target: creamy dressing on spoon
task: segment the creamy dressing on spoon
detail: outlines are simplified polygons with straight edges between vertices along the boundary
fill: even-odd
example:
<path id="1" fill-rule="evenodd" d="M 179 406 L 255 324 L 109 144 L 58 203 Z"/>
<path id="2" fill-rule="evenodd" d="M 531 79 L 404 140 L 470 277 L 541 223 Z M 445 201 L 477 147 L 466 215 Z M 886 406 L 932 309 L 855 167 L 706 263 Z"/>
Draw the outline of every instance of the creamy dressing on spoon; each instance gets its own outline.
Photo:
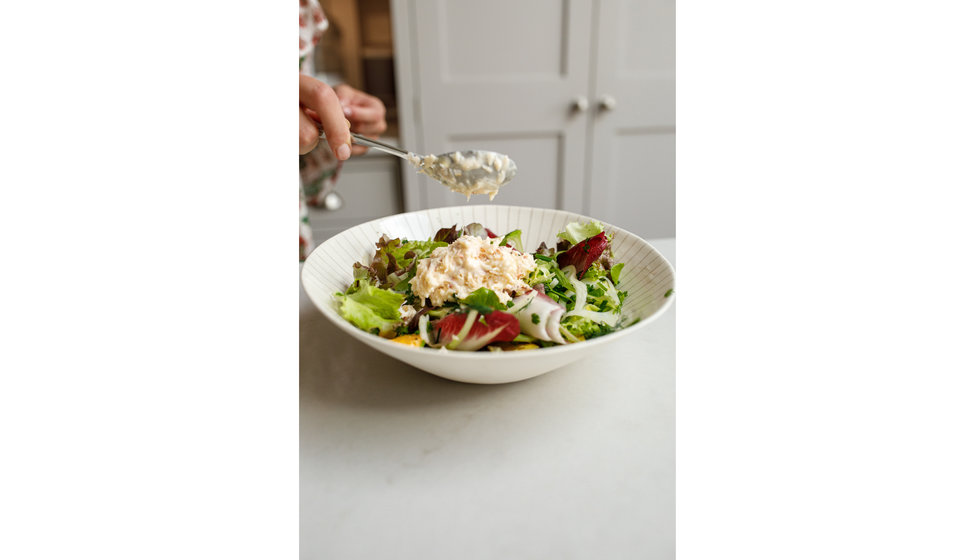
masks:
<path id="1" fill-rule="evenodd" d="M 447 186 L 453 191 L 465 194 L 468 200 L 472 194 L 488 194 L 491 202 L 501 186 L 509 181 L 507 172 L 512 163 L 508 156 L 494 152 L 480 151 L 469 151 L 464 154 L 457 151 L 437 156 L 432 154 L 423 156 L 409 152 L 408 159 L 419 172 L 427 175 Z"/>

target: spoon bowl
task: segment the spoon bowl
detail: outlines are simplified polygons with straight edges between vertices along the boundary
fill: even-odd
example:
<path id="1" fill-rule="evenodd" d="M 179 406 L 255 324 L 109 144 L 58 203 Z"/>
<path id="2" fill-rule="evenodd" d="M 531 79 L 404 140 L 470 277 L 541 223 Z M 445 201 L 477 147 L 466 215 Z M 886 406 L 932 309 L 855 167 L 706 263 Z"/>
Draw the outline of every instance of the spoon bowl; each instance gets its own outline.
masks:
<path id="1" fill-rule="evenodd" d="M 437 155 L 421 156 L 410 153 L 408 160 L 421 173 L 425 174 L 447 186 L 452 190 L 466 195 L 468 200 L 472 194 L 488 194 L 491 201 L 501 186 L 508 183 L 517 175 L 517 165 L 508 156 L 495 152 L 480 150 L 466 150 Z"/>
<path id="2" fill-rule="evenodd" d="M 481 150 L 470 150 L 451 152 L 438 155 L 421 155 L 406 151 L 372 139 L 367 138 L 355 133 L 350 133 L 355 143 L 377 149 L 404 159 L 409 162 L 420 172 L 442 183 L 452 190 L 466 195 L 468 200 L 472 194 L 488 194 L 491 201 L 500 187 L 510 182 L 517 174 L 517 164 L 507 156 L 496 152 Z"/>

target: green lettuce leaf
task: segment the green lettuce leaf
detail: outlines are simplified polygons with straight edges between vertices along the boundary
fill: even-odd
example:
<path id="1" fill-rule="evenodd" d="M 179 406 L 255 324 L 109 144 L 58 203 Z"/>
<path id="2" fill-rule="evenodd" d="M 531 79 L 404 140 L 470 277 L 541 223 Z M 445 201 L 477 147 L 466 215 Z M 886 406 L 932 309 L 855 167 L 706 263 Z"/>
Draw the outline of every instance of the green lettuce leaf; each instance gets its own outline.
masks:
<path id="1" fill-rule="evenodd" d="M 522 233 L 520 229 L 509 232 L 502 239 L 500 243 L 501 246 L 510 245 L 515 249 L 519 251 L 524 251 L 522 241 Z"/>
<path id="2" fill-rule="evenodd" d="M 619 285 L 619 277 L 624 265 L 623 263 L 617 263 L 611 268 L 610 273 L 610 277 L 614 285 Z"/>
<path id="3" fill-rule="evenodd" d="M 461 303 L 485 315 L 490 313 L 495 310 L 506 310 L 506 306 L 500 302 L 498 297 L 495 292 L 485 287 L 481 287 L 462 300 Z"/>
<path id="4" fill-rule="evenodd" d="M 546 260 L 537 260 L 535 263 L 535 269 L 529 273 L 526 281 L 529 285 L 533 286 L 537 284 L 543 284 L 548 286 L 555 277 L 555 268 L 553 260 L 549 258 Z"/>
<path id="5" fill-rule="evenodd" d="M 608 274 L 601 264 L 596 260 L 582 275 L 580 279 L 584 281 L 593 281 Z"/>
<path id="6" fill-rule="evenodd" d="M 603 231 L 602 225 L 596 221 L 592 221 L 588 223 L 573 222 L 566 225 L 565 230 L 559 233 L 558 238 L 566 240 L 572 245 L 575 245 L 584 240 L 599 234 Z"/>
<path id="7" fill-rule="evenodd" d="M 402 322 L 399 309 L 404 301 L 404 296 L 390 290 L 377 288 L 365 282 L 360 282 L 357 290 L 352 293 L 340 296 L 340 315 L 362 330 L 379 334 L 389 333 Z"/>
<path id="8" fill-rule="evenodd" d="M 567 329 L 571 334 L 577 337 L 582 337 L 586 339 L 592 338 L 606 334 L 613 331 L 614 329 L 604 324 L 593 321 L 580 316 L 566 316 L 561 319 L 561 325 Z"/>
<path id="9" fill-rule="evenodd" d="M 397 263 L 400 268 L 410 265 L 414 258 L 420 259 L 427 258 L 435 248 L 447 246 L 447 243 L 438 241 L 413 241 L 403 240 L 400 246 L 390 250 L 390 254 L 396 258 Z M 409 257 L 405 255 L 410 252 L 414 253 L 414 257 Z"/>
<path id="10" fill-rule="evenodd" d="M 365 284 L 370 283 L 371 279 L 371 270 L 360 263 L 355 262 L 353 266 L 353 272 L 354 280 L 348 288 L 345 294 L 349 295 L 357 291 L 360 287 L 362 283 Z"/>

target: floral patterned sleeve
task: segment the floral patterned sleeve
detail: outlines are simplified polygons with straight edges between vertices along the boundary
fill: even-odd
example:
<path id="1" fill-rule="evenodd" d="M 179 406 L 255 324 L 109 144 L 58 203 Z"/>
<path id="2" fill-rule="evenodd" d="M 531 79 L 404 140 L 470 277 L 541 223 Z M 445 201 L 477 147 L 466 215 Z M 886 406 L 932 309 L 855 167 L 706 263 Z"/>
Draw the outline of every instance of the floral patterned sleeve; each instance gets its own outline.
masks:
<path id="1" fill-rule="evenodd" d="M 299 0 L 299 51 L 300 71 L 311 76 L 314 72 L 312 53 L 329 25 L 322 9 L 317 0 Z"/>
<path id="2" fill-rule="evenodd" d="M 340 164 L 324 141 L 308 154 L 300 156 L 299 200 L 300 260 L 305 260 L 313 248 L 313 240 L 312 229 L 309 222 L 309 205 L 320 206 L 336 181 L 340 168 Z M 317 0 L 299 0 L 299 60 L 300 72 L 310 75 L 314 74 L 315 70 L 313 62 L 315 49 L 328 26 L 327 18 Z"/>

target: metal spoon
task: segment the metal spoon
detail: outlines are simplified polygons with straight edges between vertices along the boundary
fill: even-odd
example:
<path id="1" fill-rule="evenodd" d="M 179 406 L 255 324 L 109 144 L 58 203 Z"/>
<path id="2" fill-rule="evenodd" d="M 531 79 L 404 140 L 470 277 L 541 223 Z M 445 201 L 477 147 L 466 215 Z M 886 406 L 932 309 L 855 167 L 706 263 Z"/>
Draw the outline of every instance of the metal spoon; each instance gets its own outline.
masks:
<path id="1" fill-rule="evenodd" d="M 479 150 L 470 150 L 425 156 L 406 151 L 375 140 L 370 139 L 355 133 L 350 133 L 355 143 L 377 149 L 406 160 L 423 173 L 439 181 L 454 191 L 466 194 L 468 199 L 471 194 L 489 194 L 492 201 L 500 186 L 508 183 L 516 176 L 517 166 L 508 156 L 494 152 Z"/>

